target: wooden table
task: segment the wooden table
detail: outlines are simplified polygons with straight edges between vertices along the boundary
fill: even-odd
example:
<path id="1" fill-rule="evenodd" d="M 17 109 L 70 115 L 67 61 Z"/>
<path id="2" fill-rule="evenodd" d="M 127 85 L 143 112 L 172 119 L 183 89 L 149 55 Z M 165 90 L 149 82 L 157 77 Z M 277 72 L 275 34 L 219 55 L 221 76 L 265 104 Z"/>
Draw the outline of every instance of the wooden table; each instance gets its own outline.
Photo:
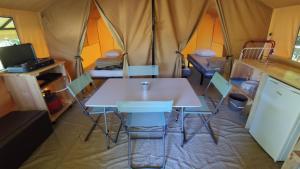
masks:
<path id="1" fill-rule="evenodd" d="M 85 104 L 85 106 L 90 107 L 117 107 L 117 102 L 122 101 L 154 101 L 173 100 L 173 108 L 181 108 L 181 132 L 183 137 L 184 124 L 183 109 L 189 107 L 200 107 L 201 103 L 193 89 L 189 83 L 185 78 L 136 78 L 132 78 L 128 79 L 108 79 L 88 100 Z M 150 87 L 148 91 L 144 92 L 140 83 L 144 81 L 150 82 Z M 182 145 L 184 139 L 182 136 Z M 106 116 L 104 111 L 104 115 L 106 119 Z M 107 131 L 107 126 L 105 126 Z"/>

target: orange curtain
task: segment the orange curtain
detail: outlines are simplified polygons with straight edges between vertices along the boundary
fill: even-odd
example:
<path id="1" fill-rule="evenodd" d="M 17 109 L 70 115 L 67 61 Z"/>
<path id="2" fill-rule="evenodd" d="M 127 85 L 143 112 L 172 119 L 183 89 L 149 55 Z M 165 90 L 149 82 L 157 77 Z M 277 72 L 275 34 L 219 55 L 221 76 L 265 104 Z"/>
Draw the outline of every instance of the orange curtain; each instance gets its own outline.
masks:
<path id="1" fill-rule="evenodd" d="M 100 15 L 98 10 L 94 2 L 92 2 L 91 7 L 90 13 L 87 26 L 87 31 L 86 33 L 84 45 L 81 55 L 83 59 L 83 67 L 85 68 L 89 68 L 94 67 L 94 65 L 95 61 L 99 58 L 104 57 L 105 52 L 109 50 L 116 49 L 120 49 L 120 48 L 117 43 L 114 39 L 111 33 L 104 22 L 104 21 Z"/>

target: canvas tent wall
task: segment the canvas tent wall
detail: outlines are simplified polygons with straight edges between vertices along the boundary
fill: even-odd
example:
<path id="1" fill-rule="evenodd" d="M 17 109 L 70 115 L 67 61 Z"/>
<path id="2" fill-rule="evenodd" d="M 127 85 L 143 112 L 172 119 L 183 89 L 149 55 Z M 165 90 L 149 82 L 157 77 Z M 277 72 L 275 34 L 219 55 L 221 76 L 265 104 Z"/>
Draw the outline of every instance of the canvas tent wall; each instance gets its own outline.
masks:
<path id="1" fill-rule="evenodd" d="M 105 52 L 114 49 L 120 49 L 120 48 L 107 27 L 99 13 L 94 3 L 92 3 L 89 17 L 88 22 L 87 29 L 84 46 L 81 54 L 83 59 L 83 66 L 88 69 L 93 68 L 95 62 L 98 58 L 105 57 Z M 215 51 L 217 55 L 221 57 L 223 54 L 223 44 L 224 46 L 223 38 L 223 34 L 221 28 L 221 24 L 216 10 L 214 7 L 210 6 L 208 10 L 198 24 L 197 28 L 194 33 L 191 39 L 187 45 L 184 49 L 182 53 L 186 56 L 188 54 L 193 52 L 197 49 L 211 49 Z M 210 5 L 215 5 L 214 3 Z"/>
<path id="2" fill-rule="evenodd" d="M 272 39 L 276 41 L 276 46 L 274 52 L 275 55 L 284 58 L 289 59 L 292 55 L 292 54 L 294 47 L 297 34 L 300 27 L 300 5 L 294 5 L 296 6 L 291 6 L 279 8 L 274 9 L 273 12 L 271 23 L 269 29 L 269 33 L 272 33 Z"/>
<path id="3" fill-rule="evenodd" d="M 0 15 L 9 16 L 13 16 L 16 21 L 16 25 L 22 42 L 30 42 L 34 44 L 34 47 L 39 56 L 47 56 L 49 52 L 53 57 L 67 60 L 71 62 L 74 60 L 74 56 L 80 54 L 83 42 L 82 39 L 90 9 L 91 0 L 0 0 Z M 299 24 L 299 19 L 292 19 L 291 25 L 285 23 L 290 19 L 287 18 L 299 16 L 298 7 L 287 9 L 280 9 L 278 8 L 294 5 L 300 5 L 300 0 L 214 0 L 218 3 L 217 10 L 218 10 L 224 35 L 224 44 L 228 54 L 238 54 L 245 40 L 258 38 L 263 39 L 267 37 L 268 31 L 273 33 L 273 39 L 280 43 L 275 50 L 275 54 L 282 55 L 288 57 L 290 52 L 286 48 L 291 49 L 295 39 L 292 35 Z M 176 45 L 171 45 L 175 47 L 170 51 L 171 55 L 168 55 L 164 60 L 173 59 L 169 62 L 163 61 L 162 67 L 167 67 L 166 71 L 169 76 L 173 75 L 176 61 L 174 52 L 180 48 Z M 107 10 L 118 11 L 122 0 L 115 0 L 112 7 Z M 164 19 L 159 21 L 160 29 L 165 28 L 167 23 L 172 24 Z M 178 40 L 177 38 L 161 38 L 161 41 L 167 43 Z M 8 105 L 6 97 L 2 97 L 0 101 L 0 105 Z M 135 9 L 136 3 L 126 3 L 129 9 Z M 144 44 L 149 44 L 148 36 L 142 36 Z M 151 20 L 150 15 L 144 15 L 144 11 L 139 13 L 145 18 Z M 285 25 L 286 32 L 280 31 L 279 25 Z M 177 3 L 177 1 L 165 1 L 164 3 L 168 6 L 172 3 Z M 130 30 L 124 29 L 122 34 L 126 35 Z M 142 31 L 149 34 L 148 27 Z M 6 93 L 5 88 L 1 88 L 1 93 Z M 146 53 L 150 47 L 146 45 Z M 125 16 L 118 18 L 123 21 Z M 271 22 L 271 15 L 273 10 L 273 17 Z M 287 33 L 290 38 L 285 38 Z M 69 69 L 74 65 L 69 64 Z M 141 30 L 139 26 L 135 30 Z M 172 13 L 177 12 L 174 9 Z M 146 21 L 140 23 L 146 23 L 149 25 Z M 269 30 L 269 21 L 271 25 Z M 142 59 L 143 62 L 148 59 Z M 132 18 L 132 15 L 127 16 Z M 133 50 L 134 54 L 137 51 Z M 158 36 L 164 32 L 162 31 Z M 290 10 L 295 12 L 289 12 Z"/>
<path id="4" fill-rule="evenodd" d="M 215 3 L 211 3 L 209 6 L 207 11 L 199 22 L 197 28 L 194 33 L 187 45 L 182 52 L 185 56 L 194 52 L 198 49 L 210 49 L 214 51 L 218 57 L 220 57 L 224 56 L 224 36 L 222 31 L 221 22 L 216 9 Z"/>

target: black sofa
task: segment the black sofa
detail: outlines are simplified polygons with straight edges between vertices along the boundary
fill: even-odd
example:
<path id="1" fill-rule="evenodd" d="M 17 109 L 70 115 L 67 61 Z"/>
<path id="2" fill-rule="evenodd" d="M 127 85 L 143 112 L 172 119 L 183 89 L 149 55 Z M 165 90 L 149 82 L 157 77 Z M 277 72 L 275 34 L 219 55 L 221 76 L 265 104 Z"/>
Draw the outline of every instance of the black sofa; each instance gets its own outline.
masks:
<path id="1" fill-rule="evenodd" d="M 47 111 L 14 111 L 5 116 L 0 119 L 0 168 L 7 169 L 12 169 L 19 168 L 21 165 L 34 151 L 52 132 L 53 130 Z"/>

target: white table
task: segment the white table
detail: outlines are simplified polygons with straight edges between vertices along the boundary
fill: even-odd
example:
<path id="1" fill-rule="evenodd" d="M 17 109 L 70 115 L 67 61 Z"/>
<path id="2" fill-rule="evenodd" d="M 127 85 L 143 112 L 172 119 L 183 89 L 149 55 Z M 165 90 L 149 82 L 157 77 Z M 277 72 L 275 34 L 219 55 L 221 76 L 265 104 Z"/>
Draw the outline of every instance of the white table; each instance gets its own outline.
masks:
<path id="1" fill-rule="evenodd" d="M 185 78 L 131 78 L 127 79 L 108 79 L 88 100 L 85 104 L 85 106 L 90 107 L 117 107 L 117 102 L 122 101 L 141 101 L 145 100 L 154 101 L 173 100 L 173 107 L 181 109 L 181 131 L 183 135 L 182 145 L 183 145 L 184 135 L 183 133 L 184 127 L 183 109 L 189 107 L 200 107 L 201 103 L 193 89 L 189 83 Z M 151 83 L 148 91 L 144 92 L 140 83 L 144 81 L 147 81 Z M 105 120 L 106 116 L 104 112 Z M 106 133 L 107 131 L 107 125 L 106 127 Z"/>
<path id="2" fill-rule="evenodd" d="M 85 106 L 90 107 L 117 107 L 116 103 L 120 101 L 136 101 L 149 100 L 153 101 L 158 100 L 160 101 L 165 100 L 173 100 L 174 102 L 173 106 L 178 108 L 187 107 L 197 107 L 202 106 L 198 98 L 193 89 L 189 83 L 185 78 L 148 78 L 144 79 L 140 78 L 130 78 L 128 79 L 108 79 L 89 99 L 85 104 Z M 142 87 L 139 83 L 143 81 L 148 81 L 151 83 L 148 91 L 143 93 Z"/>

